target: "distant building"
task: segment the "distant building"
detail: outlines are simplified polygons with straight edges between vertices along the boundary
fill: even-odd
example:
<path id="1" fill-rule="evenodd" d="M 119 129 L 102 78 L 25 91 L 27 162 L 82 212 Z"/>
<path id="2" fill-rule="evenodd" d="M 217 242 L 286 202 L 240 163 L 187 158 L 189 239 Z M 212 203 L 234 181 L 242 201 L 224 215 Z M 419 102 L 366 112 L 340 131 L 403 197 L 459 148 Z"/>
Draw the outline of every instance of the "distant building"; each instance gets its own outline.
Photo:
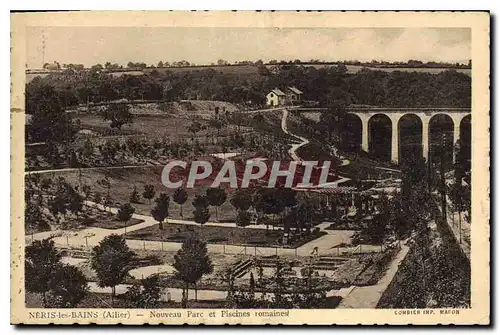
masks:
<path id="1" fill-rule="evenodd" d="M 288 87 L 282 90 L 278 88 L 276 88 L 270 91 L 266 96 L 267 100 L 266 102 L 268 106 L 278 106 L 295 105 L 299 104 L 302 99 L 303 92 L 299 90 L 295 87 Z"/>

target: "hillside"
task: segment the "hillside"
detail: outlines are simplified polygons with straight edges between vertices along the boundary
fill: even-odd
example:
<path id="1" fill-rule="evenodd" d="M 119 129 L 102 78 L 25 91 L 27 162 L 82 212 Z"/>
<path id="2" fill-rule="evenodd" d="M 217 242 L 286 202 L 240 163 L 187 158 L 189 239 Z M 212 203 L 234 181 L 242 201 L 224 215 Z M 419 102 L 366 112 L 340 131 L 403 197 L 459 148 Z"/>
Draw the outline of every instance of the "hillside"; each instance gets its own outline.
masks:
<path id="1" fill-rule="evenodd" d="M 259 66 L 253 65 L 201 65 L 199 66 L 148 68 L 141 70 L 127 69 L 123 69 L 106 72 L 116 77 L 126 75 L 137 76 L 156 73 L 160 74 L 168 72 L 176 73 L 197 72 L 205 70 L 213 70 L 220 74 L 256 75 L 259 74 Z M 394 72 L 395 71 L 429 73 L 434 74 L 449 70 L 453 70 L 471 76 L 471 68 L 437 67 L 387 67 L 364 65 L 345 65 L 347 69 L 347 73 L 354 74 L 366 69 L 374 71 Z M 26 82 L 29 82 L 38 76 L 44 77 L 50 74 L 63 74 L 60 72 L 42 70 L 40 71 L 26 73 Z M 306 67 L 312 67 L 317 69 L 334 67 L 338 65 L 333 63 L 303 63 L 294 65 Z M 266 64 L 265 66 L 269 71 L 280 64 L 276 64 Z M 285 67 L 289 66 L 288 63 Z"/>

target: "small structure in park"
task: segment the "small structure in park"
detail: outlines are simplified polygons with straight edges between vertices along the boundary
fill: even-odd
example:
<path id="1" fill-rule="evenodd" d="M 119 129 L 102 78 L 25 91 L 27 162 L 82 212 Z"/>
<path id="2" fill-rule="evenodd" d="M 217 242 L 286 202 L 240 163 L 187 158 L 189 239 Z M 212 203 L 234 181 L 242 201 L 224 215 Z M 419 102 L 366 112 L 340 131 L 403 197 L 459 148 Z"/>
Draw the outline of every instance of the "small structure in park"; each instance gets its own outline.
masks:
<path id="1" fill-rule="evenodd" d="M 300 103 L 302 99 L 303 92 L 295 87 L 289 87 L 282 89 L 276 88 L 272 90 L 267 94 L 266 99 L 266 104 L 269 106 L 277 106 L 296 105 Z"/>

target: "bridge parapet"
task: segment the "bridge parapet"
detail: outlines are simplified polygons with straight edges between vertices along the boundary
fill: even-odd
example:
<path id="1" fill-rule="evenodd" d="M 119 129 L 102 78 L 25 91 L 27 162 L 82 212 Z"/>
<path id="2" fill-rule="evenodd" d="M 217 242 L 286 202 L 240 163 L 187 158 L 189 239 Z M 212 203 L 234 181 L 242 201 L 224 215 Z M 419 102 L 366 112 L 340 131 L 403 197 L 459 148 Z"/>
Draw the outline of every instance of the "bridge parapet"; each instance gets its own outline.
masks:
<path id="1" fill-rule="evenodd" d="M 427 107 L 409 108 L 387 107 L 347 107 L 346 110 L 347 112 L 360 113 L 423 113 L 427 114 L 446 113 L 471 113 L 471 108 L 451 107 Z"/>

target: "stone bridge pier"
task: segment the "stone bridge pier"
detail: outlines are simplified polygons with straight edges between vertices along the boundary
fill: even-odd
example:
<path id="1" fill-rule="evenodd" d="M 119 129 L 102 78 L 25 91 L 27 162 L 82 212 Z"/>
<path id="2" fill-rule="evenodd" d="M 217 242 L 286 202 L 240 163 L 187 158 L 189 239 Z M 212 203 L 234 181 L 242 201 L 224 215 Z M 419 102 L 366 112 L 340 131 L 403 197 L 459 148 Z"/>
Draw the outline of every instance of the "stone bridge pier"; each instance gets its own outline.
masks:
<path id="1" fill-rule="evenodd" d="M 429 127 L 432 118 L 438 115 L 447 115 L 453 122 L 453 145 L 457 142 L 460 137 L 460 126 L 462 121 L 466 116 L 471 115 L 470 109 L 450 109 L 446 108 L 436 109 L 395 109 L 371 108 L 366 110 L 354 110 L 348 111 L 348 114 L 356 115 L 361 121 L 362 142 L 361 147 L 365 152 L 369 152 L 370 146 L 370 123 L 373 117 L 379 115 L 384 115 L 390 119 L 392 132 L 391 141 L 391 161 L 395 163 L 399 163 L 400 153 L 400 120 L 407 115 L 412 115 L 416 116 L 420 119 L 422 126 L 422 141 L 423 157 L 427 160 L 429 156 L 429 141 L 430 131 Z"/>

